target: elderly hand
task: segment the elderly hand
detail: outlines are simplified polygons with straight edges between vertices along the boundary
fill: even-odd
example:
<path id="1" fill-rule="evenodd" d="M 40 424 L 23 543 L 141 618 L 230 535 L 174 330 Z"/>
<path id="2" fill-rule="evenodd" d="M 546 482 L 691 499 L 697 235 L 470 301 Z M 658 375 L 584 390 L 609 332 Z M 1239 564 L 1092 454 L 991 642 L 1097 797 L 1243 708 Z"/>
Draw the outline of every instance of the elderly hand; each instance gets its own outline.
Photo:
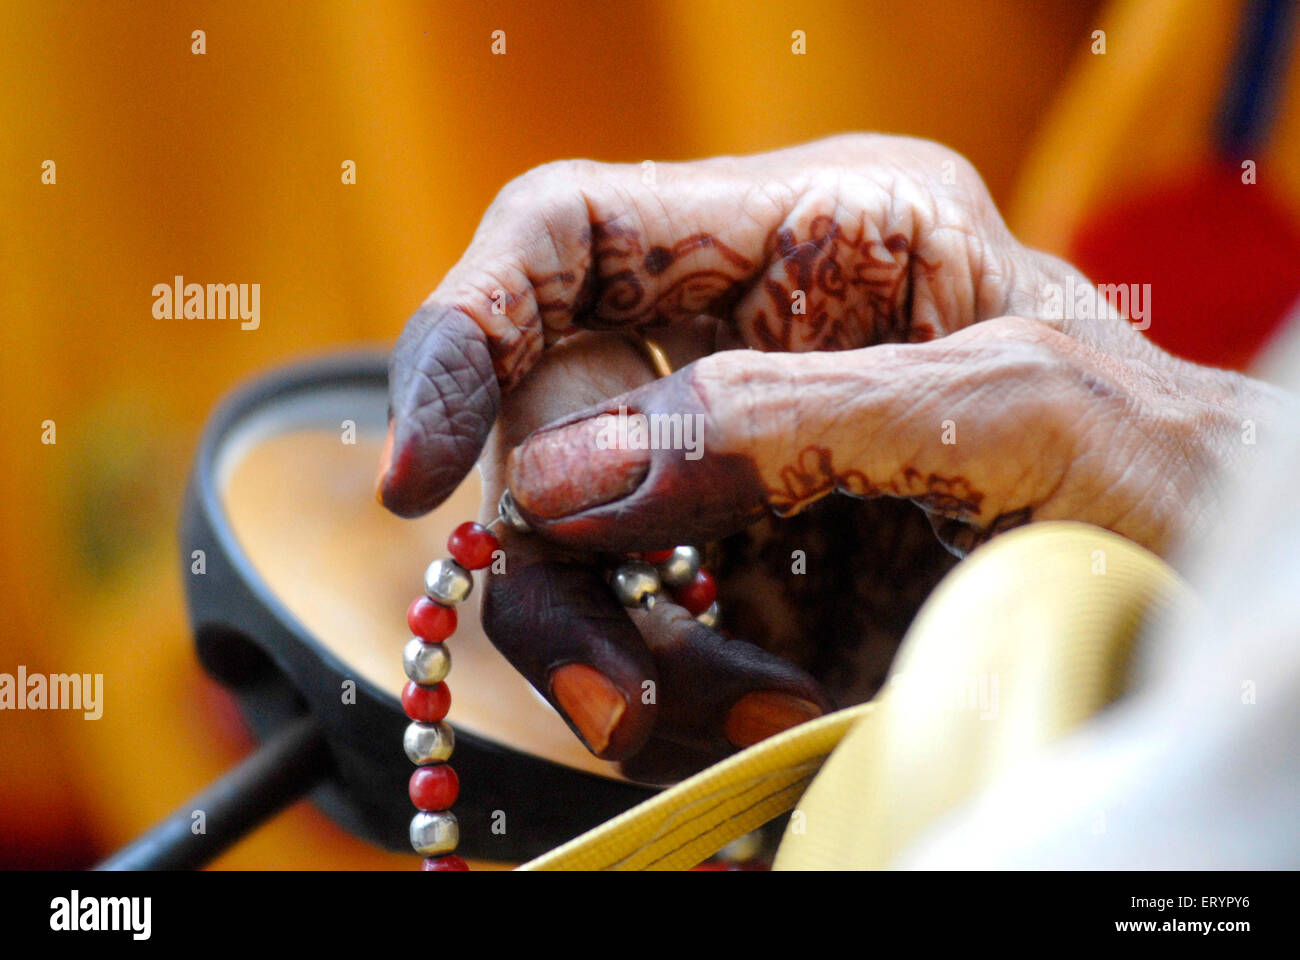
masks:
<path id="1" fill-rule="evenodd" d="M 506 537 L 507 573 L 490 578 L 484 624 L 496 645 L 561 712 L 592 750 L 649 779 L 668 779 L 833 706 L 823 680 L 841 697 L 869 694 L 916 606 L 952 561 L 916 523 L 925 523 L 958 556 L 1003 529 L 1038 518 L 1092 521 L 1160 551 L 1209 505 L 1207 478 L 1241 453 L 1243 421 L 1267 414 L 1266 389 L 1246 378 L 1181 362 L 1157 349 L 1114 312 L 1094 320 L 1063 308 L 1063 296 L 1096 291 L 1069 264 L 1022 246 L 1009 234 L 977 175 L 961 157 L 931 142 L 856 134 L 753 157 L 643 167 L 569 162 L 540 167 L 507 186 L 489 209 L 468 251 L 408 324 L 391 359 L 391 453 L 381 468 L 380 496 L 399 515 L 417 515 L 441 503 L 479 458 L 494 422 L 501 427 L 482 461 L 490 496 L 507 482 L 535 535 Z M 720 602 L 736 639 L 726 639 L 669 603 L 629 616 L 603 583 L 597 553 L 656 549 L 722 539 Z M 606 415 L 621 411 L 698 427 L 698 448 L 610 444 Z M 645 330 L 664 346 L 678 371 L 654 381 L 643 358 L 616 332 Z M 808 556 L 806 580 L 789 563 L 797 549 Z M 871 501 L 819 500 L 836 491 Z"/>

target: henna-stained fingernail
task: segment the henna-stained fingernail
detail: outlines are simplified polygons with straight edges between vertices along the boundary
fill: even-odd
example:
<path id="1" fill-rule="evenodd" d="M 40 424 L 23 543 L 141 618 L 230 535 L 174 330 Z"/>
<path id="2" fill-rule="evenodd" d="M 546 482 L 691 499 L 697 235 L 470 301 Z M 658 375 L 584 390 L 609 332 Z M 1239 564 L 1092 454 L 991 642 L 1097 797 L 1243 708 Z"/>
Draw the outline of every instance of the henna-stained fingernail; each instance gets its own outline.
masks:
<path id="1" fill-rule="evenodd" d="M 776 691 L 758 691 L 746 695 L 731 708 L 724 723 L 723 734 L 737 748 L 744 748 L 799 724 L 822 716 L 821 708 L 809 701 Z"/>
<path id="2" fill-rule="evenodd" d="M 608 443 L 609 425 L 599 416 L 534 435 L 511 453 L 508 464 L 508 486 L 520 507 L 539 518 L 553 520 L 620 499 L 634 491 L 648 473 L 650 452 L 643 449 L 619 449 Z"/>
<path id="3" fill-rule="evenodd" d="M 392 462 L 394 438 L 394 426 L 390 419 L 381 454 L 375 488 L 375 499 L 384 506 L 384 487 Z"/>
<path id="4" fill-rule="evenodd" d="M 588 665 L 572 663 L 562 666 L 551 674 L 551 691 L 568 718 L 577 728 L 590 749 L 598 755 L 605 751 L 618 724 L 626 711 L 627 703 L 621 692 L 606 676 Z"/>

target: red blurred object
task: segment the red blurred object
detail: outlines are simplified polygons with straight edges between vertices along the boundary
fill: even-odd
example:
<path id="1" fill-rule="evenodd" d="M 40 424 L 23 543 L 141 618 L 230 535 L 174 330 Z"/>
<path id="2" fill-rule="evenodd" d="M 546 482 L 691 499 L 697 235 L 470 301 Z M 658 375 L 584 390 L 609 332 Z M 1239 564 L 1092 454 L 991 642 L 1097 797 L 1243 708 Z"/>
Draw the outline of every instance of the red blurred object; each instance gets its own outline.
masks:
<path id="1" fill-rule="evenodd" d="M 1300 299 L 1300 226 L 1266 183 L 1243 184 L 1241 167 L 1215 163 L 1202 166 L 1146 192 L 1106 206 L 1084 224 L 1076 236 L 1069 257 L 1097 283 L 1150 283 L 1155 306 L 1146 335 L 1170 352 L 1199 363 L 1241 369 L 1250 364 Z M 1258 174 L 1267 181 L 1267 169 Z"/>

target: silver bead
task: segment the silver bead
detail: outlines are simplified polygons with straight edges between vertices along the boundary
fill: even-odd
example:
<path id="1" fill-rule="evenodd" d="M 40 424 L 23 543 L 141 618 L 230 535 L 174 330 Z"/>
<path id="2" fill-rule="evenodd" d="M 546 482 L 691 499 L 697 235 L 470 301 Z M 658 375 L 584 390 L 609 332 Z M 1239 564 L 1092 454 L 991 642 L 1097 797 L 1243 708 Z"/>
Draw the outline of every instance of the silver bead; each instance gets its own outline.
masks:
<path id="1" fill-rule="evenodd" d="M 646 562 L 633 560 L 623 563 L 614 572 L 611 579 L 611 585 L 619 601 L 626 606 L 651 608 L 656 600 L 656 595 L 660 589 L 660 579 L 657 570 Z"/>
<path id="2" fill-rule="evenodd" d="M 717 626 L 720 620 L 720 609 L 717 602 L 713 601 L 705 611 L 695 617 L 696 620 L 706 626 L 712 628 Z"/>
<path id="3" fill-rule="evenodd" d="M 416 765 L 447 761 L 452 755 L 454 748 L 454 734 L 452 728 L 444 722 L 429 724 L 413 722 L 406 727 L 403 738 L 403 746 L 407 756 Z"/>
<path id="4" fill-rule="evenodd" d="M 693 581 L 701 566 L 701 556 L 696 548 L 689 546 L 677 546 L 668 559 L 659 565 L 659 571 L 662 583 L 666 586 L 675 588 L 685 586 Z"/>
<path id="5" fill-rule="evenodd" d="M 429 598 L 439 603 L 450 606 L 460 603 L 468 597 L 473 587 L 473 580 L 469 571 L 450 558 L 441 558 L 432 562 L 426 570 L 425 579 L 425 591 Z"/>
<path id="6" fill-rule="evenodd" d="M 498 505 L 498 513 L 503 522 L 517 532 L 522 533 L 530 533 L 531 529 L 528 523 L 520 514 L 511 492 L 507 489 L 501 495 Z"/>
<path id="7" fill-rule="evenodd" d="M 450 652 L 443 643 L 426 643 L 417 637 L 412 637 L 403 649 L 403 664 L 407 677 L 419 685 L 433 685 L 442 681 L 449 673 L 451 666 Z"/>
<path id="8" fill-rule="evenodd" d="M 459 841 L 459 828 L 455 815 L 448 811 L 434 812 L 420 811 L 413 816 L 409 828 L 409 836 L 412 847 L 417 853 L 428 856 L 450 853 L 456 849 Z"/>

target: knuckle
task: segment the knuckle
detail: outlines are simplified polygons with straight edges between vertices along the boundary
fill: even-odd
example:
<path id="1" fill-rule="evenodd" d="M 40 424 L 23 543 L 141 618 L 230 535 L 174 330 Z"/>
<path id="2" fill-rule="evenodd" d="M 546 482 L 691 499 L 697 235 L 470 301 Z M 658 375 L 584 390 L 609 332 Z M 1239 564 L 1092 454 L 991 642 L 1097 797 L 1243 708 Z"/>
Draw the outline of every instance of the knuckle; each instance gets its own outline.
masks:
<path id="1" fill-rule="evenodd" d="M 916 169 L 926 172 L 927 178 L 936 183 L 954 184 L 959 187 L 975 187 L 985 193 L 983 180 L 977 169 L 961 152 L 941 142 L 925 138 L 902 135 L 874 133 L 855 133 L 842 136 L 844 144 L 884 165 L 896 167 L 900 170 Z"/>
<path id="2" fill-rule="evenodd" d="M 729 385 L 731 378 L 727 363 L 716 355 L 709 355 L 692 364 L 690 377 L 685 378 L 687 394 L 684 399 L 686 407 L 693 407 L 703 415 L 706 428 L 711 436 L 717 436 L 719 429 L 730 418 L 724 409 L 734 398 L 734 392 Z"/>
<path id="3" fill-rule="evenodd" d="M 987 341 L 992 340 L 1020 344 L 1030 349 L 1036 348 L 1042 353 L 1055 355 L 1061 350 L 1062 342 L 1070 339 L 1040 319 L 1015 315 L 1009 315 L 985 321 L 970 328 L 973 335 L 979 339 Z"/>
<path id="4" fill-rule="evenodd" d="M 691 382 L 694 397 L 707 412 L 716 408 L 725 401 L 735 402 L 752 378 L 751 365 L 743 362 L 744 354 L 739 352 L 726 352 L 704 356 L 693 364 L 694 372 Z"/>
<path id="5" fill-rule="evenodd" d="M 537 198 L 547 199 L 574 194 L 581 182 L 594 178 L 602 165 L 592 161 L 580 159 L 565 159 L 548 162 L 532 168 L 510 180 L 498 194 L 497 201 L 512 202 L 526 199 L 536 202 Z"/>
<path id="6" fill-rule="evenodd" d="M 850 131 L 826 137 L 819 142 L 831 156 L 840 156 L 863 157 L 889 150 L 893 144 L 907 140 L 908 138 L 893 135 L 862 131 Z"/>
<path id="7" fill-rule="evenodd" d="M 1077 344 L 1067 336 L 1039 320 L 1018 316 L 1005 316 L 975 324 L 960 336 L 982 359 L 981 364 L 986 371 L 996 369 L 1003 380 L 1036 383 L 1060 377 L 1074 370 L 1077 365 Z"/>
<path id="8" fill-rule="evenodd" d="M 967 187 L 976 189 L 981 194 L 987 193 L 983 179 L 977 169 L 968 159 L 965 155 L 956 150 L 938 143 L 932 144 L 941 162 L 946 165 L 950 164 L 954 172 L 957 183 Z"/>
<path id="9" fill-rule="evenodd" d="M 704 357 L 692 364 L 692 375 L 689 379 L 690 401 L 704 416 L 711 447 L 722 449 L 745 446 L 761 433 L 760 422 L 765 419 L 765 399 L 781 387 L 775 381 L 782 376 L 782 369 L 771 362 L 771 357 L 758 351 L 727 351 Z"/>
<path id="10" fill-rule="evenodd" d="M 704 356 L 695 361 L 693 365 L 694 373 L 694 382 L 696 390 L 703 393 L 713 392 L 729 376 L 728 363 L 721 355 L 716 353 Z"/>

